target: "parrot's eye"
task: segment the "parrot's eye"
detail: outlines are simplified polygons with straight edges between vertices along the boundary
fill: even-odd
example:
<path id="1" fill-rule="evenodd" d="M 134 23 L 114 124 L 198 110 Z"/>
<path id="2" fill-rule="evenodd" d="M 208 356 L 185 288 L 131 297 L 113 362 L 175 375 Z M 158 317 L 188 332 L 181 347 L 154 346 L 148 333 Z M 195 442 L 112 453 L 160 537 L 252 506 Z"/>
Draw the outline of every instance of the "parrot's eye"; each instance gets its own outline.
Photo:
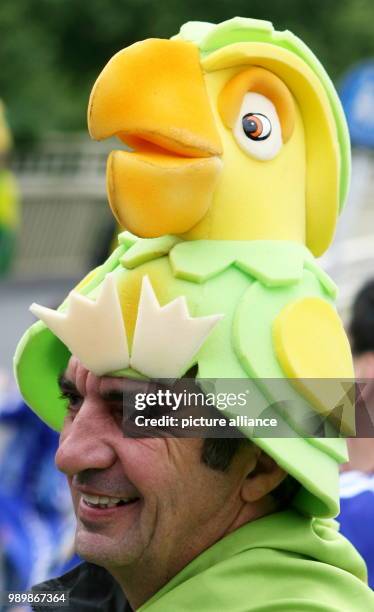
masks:
<path id="1" fill-rule="evenodd" d="M 271 123 L 269 119 L 264 115 L 260 113 L 248 113 L 242 117 L 242 124 L 244 132 L 249 139 L 258 141 L 267 139 L 271 133 Z"/>
<path id="2" fill-rule="evenodd" d="M 269 160 L 274 158 L 278 153 L 282 146 L 282 134 L 280 122 L 276 108 L 271 100 L 261 94 L 250 92 L 244 95 L 239 113 L 233 129 L 233 134 L 237 142 L 244 152 L 260 160 Z"/>

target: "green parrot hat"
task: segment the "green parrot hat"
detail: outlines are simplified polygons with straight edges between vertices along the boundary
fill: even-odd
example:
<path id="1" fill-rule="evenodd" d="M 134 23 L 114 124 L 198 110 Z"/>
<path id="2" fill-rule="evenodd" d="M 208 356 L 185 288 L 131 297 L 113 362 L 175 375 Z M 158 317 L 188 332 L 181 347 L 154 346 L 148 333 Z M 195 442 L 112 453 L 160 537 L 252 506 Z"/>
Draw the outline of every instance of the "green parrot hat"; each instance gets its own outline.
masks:
<path id="1" fill-rule="evenodd" d="M 318 414 L 327 414 L 337 397 L 332 391 L 327 399 L 309 380 L 354 378 L 349 344 L 334 306 L 336 287 L 314 259 L 328 247 L 349 186 L 350 152 L 347 127 L 338 97 L 326 72 L 311 51 L 293 33 L 275 31 L 270 22 L 237 18 L 218 24 L 189 22 L 171 40 L 147 39 L 122 50 L 107 63 L 94 86 L 87 111 L 90 135 L 97 140 L 115 135 L 134 150 L 115 150 L 108 159 L 107 184 L 109 203 L 118 223 L 126 229 L 118 235 L 118 246 L 104 264 L 87 274 L 56 311 L 34 304 L 30 309 L 40 319 L 27 330 L 15 351 L 15 374 L 25 402 L 51 427 L 61 431 L 67 402 L 60 398 L 58 380 L 73 353 L 95 375 L 176 379 L 196 365 L 199 379 L 251 381 L 258 407 L 277 401 L 280 384 L 290 400 L 302 400 Z M 345 439 L 330 435 L 327 420 L 324 437 L 303 437 L 287 410 L 280 414 L 286 437 L 259 436 L 246 424 L 240 429 L 302 485 L 293 502 L 299 510 L 312 516 L 331 517 L 339 512 L 338 464 L 347 460 Z M 345 431 L 349 431 L 349 418 L 343 418 Z"/>

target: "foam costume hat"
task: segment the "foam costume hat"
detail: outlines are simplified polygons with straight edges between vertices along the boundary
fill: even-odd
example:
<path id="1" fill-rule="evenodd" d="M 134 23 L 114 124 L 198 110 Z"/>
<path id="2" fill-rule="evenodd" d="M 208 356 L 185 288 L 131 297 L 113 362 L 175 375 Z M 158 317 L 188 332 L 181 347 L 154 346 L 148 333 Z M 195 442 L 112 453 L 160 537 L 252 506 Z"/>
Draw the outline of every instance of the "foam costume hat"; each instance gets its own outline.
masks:
<path id="1" fill-rule="evenodd" d="M 197 364 L 199 378 L 282 379 L 292 395 L 304 397 L 322 412 L 324 401 L 305 384 L 305 378 L 354 378 L 348 341 L 333 305 L 337 288 L 314 260 L 330 245 L 337 216 L 343 204 L 349 181 L 349 139 L 344 117 L 335 89 L 316 57 L 290 32 L 275 32 L 269 22 L 237 18 L 218 25 L 190 22 L 171 40 L 148 39 L 118 52 L 102 71 L 92 91 L 88 112 L 90 134 L 98 139 L 116 135 L 135 150 L 113 152 L 108 160 L 107 179 L 110 205 L 118 221 L 128 229 L 119 236 L 119 246 L 104 264 L 90 273 L 56 312 L 35 305 L 33 310 L 41 319 L 24 334 L 15 354 L 15 373 L 25 401 L 52 427 L 61 429 L 66 405 L 59 397 L 57 380 L 73 352 L 85 366 L 98 374 L 161 377 L 183 375 L 191 365 Z M 256 438 L 255 442 L 303 485 L 294 502 L 301 511 L 316 516 L 335 516 L 338 511 L 338 463 L 347 459 L 344 439 L 337 438 L 305 438 L 290 430 L 290 438 Z M 259 388 L 258 396 L 277 401 L 269 389 Z"/>

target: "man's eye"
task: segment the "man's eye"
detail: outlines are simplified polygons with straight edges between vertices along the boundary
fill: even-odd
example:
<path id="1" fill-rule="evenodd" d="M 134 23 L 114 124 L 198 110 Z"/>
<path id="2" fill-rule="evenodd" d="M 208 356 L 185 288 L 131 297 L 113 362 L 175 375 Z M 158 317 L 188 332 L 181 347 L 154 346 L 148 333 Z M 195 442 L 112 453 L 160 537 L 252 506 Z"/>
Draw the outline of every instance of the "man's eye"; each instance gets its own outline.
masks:
<path id="1" fill-rule="evenodd" d="M 63 391 L 60 396 L 61 398 L 66 400 L 68 403 L 68 409 L 75 410 L 79 407 L 82 401 L 82 397 L 78 394 L 71 392 Z"/>

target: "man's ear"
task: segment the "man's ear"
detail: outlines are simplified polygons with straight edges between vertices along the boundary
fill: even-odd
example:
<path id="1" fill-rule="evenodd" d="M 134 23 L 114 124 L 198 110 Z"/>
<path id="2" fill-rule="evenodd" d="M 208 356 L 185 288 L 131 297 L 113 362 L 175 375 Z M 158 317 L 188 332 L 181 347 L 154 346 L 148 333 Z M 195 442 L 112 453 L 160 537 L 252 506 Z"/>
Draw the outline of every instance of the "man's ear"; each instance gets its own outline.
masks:
<path id="1" fill-rule="evenodd" d="M 368 351 L 354 359 L 354 366 L 356 379 L 363 379 L 362 387 L 360 391 L 362 399 L 366 402 L 369 402 L 374 395 L 374 351 Z"/>
<path id="2" fill-rule="evenodd" d="M 257 461 L 254 467 L 243 482 L 241 489 L 241 497 L 244 502 L 256 502 L 270 493 L 286 478 L 287 474 L 272 458 L 262 451 L 261 451 L 257 457 Z"/>

